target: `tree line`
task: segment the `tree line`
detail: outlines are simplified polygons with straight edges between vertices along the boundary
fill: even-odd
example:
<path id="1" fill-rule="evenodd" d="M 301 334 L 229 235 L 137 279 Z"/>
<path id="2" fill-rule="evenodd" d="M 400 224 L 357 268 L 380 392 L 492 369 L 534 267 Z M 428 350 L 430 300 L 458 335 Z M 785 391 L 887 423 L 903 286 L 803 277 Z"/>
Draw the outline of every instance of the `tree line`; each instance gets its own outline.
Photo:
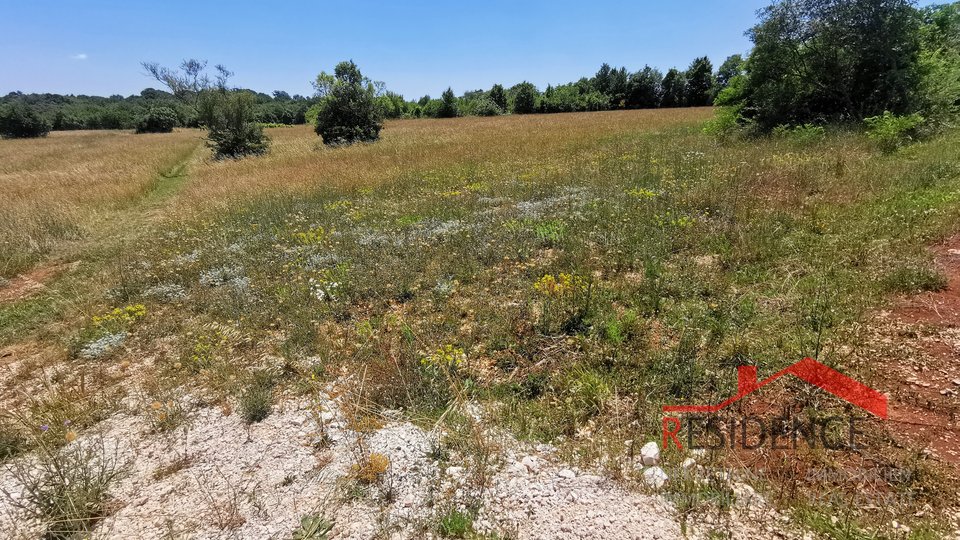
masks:
<path id="1" fill-rule="evenodd" d="M 402 95 L 386 90 L 380 82 L 374 100 L 385 118 L 444 118 L 469 115 L 488 116 L 511 113 L 543 113 L 709 105 L 717 91 L 722 90 L 723 70 L 714 75 L 710 59 L 703 57 L 694 61 L 686 72 L 671 68 L 665 76 L 658 70 L 648 66 L 636 73 L 604 64 L 593 77 L 585 77 L 576 82 L 548 87 L 542 93 L 531 83 L 523 82 L 508 88 L 496 84 L 488 91 L 474 90 L 457 97 L 449 88 L 438 100 L 426 95 L 415 101 L 406 101 Z M 138 94 L 129 96 L 99 96 L 12 92 L 0 98 L 0 109 L 18 108 L 20 114 L 33 114 L 52 130 L 137 129 L 154 110 L 164 109 L 154 114 L 172 117 L 176 127 L 200 127 L 201 120 L 193 109 L 166 90 L 147 88 Z M 277 90 L 269 94 L 246 89 L 235 89 L 252 95 L 254 121 L 266 124 L 296 125 L 315 122 L 321 99 L 320 95 L 304 96 Z M 740 65 L 738 57 L 723 65 Z"/>
<path id="2" fill-rule="evenodd" d="M 209 75 L 204 61 L 186 60 L 175 70 L 144 62 L 146 72 L 169 90 L 146 89 L 139 96 L 106 98 L 11 93 L 0 100 L 0 135 L 7 137 L 41 136 L 51 129 L 135 128 L 139 132 L 167 132 L 177 125 L 204 127 L 218 157 L 234 157 L 265 152 L 270 141 L 262 133 L 263 123 L 311 123 L 327 145 L 377 140 L 384 118 L 449 118 L 468 115 L 520 114 L 717 105 L 719 113 L 706 129 L 714 134 L 792 132 L 807 136 L 829 124 L 863 125 L 886 146 L 896 147 L 902 139 L 952 125 L 960 108 L 960 2 L 918 8 L 914 0 L 777 0 L 759 13 L 759 22 L 747 32 L 754 45 L 748 56 L 731 55 L 716 70 L 707 56 L 694 59 L 686 70 L 670 69 L 665 74 L 648 65 L 636 72 L 603 64 L 593 76 L 541 90 L 527 81 L 506 88 L 499 84 L 457 96 L 450 87 L 437 99 L 426 96 L 412 102 L 363 75 L 352 61 L 338 63 L 333 74 L 321 73 L 314 82 L 315 96 L 293 96 L 281 91 L 268 95 L 226 85 L 231 73 L 220 65 Z"/>
<path id="3" fill-rule="evenodd" d="M 151 109 L 167 108 L 175 115 L 177 127 L 199 127 L 199 119 L 191 108 L 183 104 L 169 91 L 147 88 L 137 94 L 125 97 L 120 95 L 105 97 L 98 96 L 11 92 L 0 98 L 0 107 L 10 107 L 20 105 L 30 108 L 50 124 L 52 130 L 118 129 L 135 129 L 138 120 L 146 115 Z M 257 121 L 270 124 L 304 124 L 306 111 L 317 101 L 314 97 L 295 96 L 280 90 L 268 94 L 244 89 L 254 98 L 254 113 Z"/>
<path id="4" fill-rule="evenodd" d="M 731 79 L 742 71 L 743 59 L 739 54 L 726 59 L 715 73 L 713 64 L 707 56 L 696 58 L 685 71 L 673 67 L 665 73 L 648 65 L 636 72 L 629 72 L 626 67 L 615 68 L 605 62 L 592 77 L 584 77 L 574 82 L 548 86 L 542 91 L 530 82 L 524 81 L 508 88 L 496 83 L 488 90 L 474 90 L 457 97 L 450 87 L 437 100 L 427 95 L 416 101 L 405 101 L 401 95 L 387 92 L 379 98 L 387 118 L 444 118 L 460 116 L 491 116 L 510 113 L 519 114 L 575 112 L 670 107 L 694 107 L 711 105 L 716 95 L 723 90 Z"/>

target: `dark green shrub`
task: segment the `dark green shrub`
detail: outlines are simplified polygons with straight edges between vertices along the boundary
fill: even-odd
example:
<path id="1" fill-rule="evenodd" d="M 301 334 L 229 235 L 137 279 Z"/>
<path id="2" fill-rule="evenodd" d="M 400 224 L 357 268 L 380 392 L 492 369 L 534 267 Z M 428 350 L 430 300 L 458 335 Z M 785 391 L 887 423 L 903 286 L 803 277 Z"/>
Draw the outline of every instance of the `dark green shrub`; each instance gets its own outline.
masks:
<path id="1" fill-rule="evenodd" d="M 899 115 L 915 110 L 921 79 L 919 61 L 921 45 L 920 18 L 911 0 L 851 0 L 839 1 L 801 0 L 778 0 L 760 12 L 760 21 L 748 34 L 755 46 L 748 59 L 744 115 L 756 122 L 761 131 L 768 131 L 781 124 L 796 125 L 863 118 L 881 114 L 887 110 Z"/>
<path id="2" fill-rule="evenodd" d="M 443 92 L 440 106 L 437 112 L 437 116 L 440 118 L 453 118 L 459 116 L 459 108 L 457 99 L 451 88 L 449 88 Z"/>
<path id="3" fill-rule="evenodd" d="M 51 125 L 45 120 L 32 108 L 23 104 L 13 104 L 0 110 L 0 135 L 4 138 L 29 138 L 44 137 L 50 132 Z"/>
<path id="4" fill-rule="evenodd" d="M 338 63 L 332 76 L 324 72 L 319 75 L 315 84 L 319 94 L 323 99 L 318 106 L 315 130 L 326 145 L 351 144 L 357 142 L 368 142 L 377 140 L 382 127 L 383 115 L 376 98 L 376 85 L 362 75 L 356 64 L 351 61 Z"/>
<path id="5" fill-rule="evenodd" d="M 513 112 L 517 114 L 530 114 L 536 112 L 537 108 L 536 100 L 538 92 L 536 88 L 532 83 L 526 82 L 522 82 L 515 87 L 515 91 Z"/>
<path id="6" fill-rule="evenodd" d="M 170 133 L 177 124 L 177 115 L 173 110 L 167 107 L 154 107 L 149 109 L 146 115 L 139 118 L 136 125 L 136 133 Z"/>
<path id="7" fill-rule="evenodd" d="M 442 106 L 442 101 L 438 99 L 430 99 L 423 105 L 421 113 L 423 117 L 430 118 L 439 118 L 439 112 Z"/>
<path id="8" fill-rule="evenodd" d="M 489 93 L 489 97 L 492 102 L 499 107 L 502 112 L 506 111 L 508 106 L 507 97 L 503 86 L 499 84 L 494 84 Z"/>
<path id="9" fill-rule="evenodd" d="M 740 121 L 741 119 L 738 107 L 718 107 L 716 111 L 716 116 L 705 124 L 703 131 L 705 133 L 721 139 L 732 136 L 740 131 L 742 127 Z"/>
<path id="10" fill-rule="evenodd" d="M 933 267 L 918 265 L 909 265 L 895 269 L 882 278 L 884 290 L 891 293 L 913 293 L 943 290 L 948 285 L 945 277 Z"/>
<path id="11" fill-rule="evenodd" d="M 254 97 L 246 91 L 226 92 L 212 89 L 204 99 L 205 112 L 201 116 L 205 118 L 205 124 L 208 130 L 208 143 L 214 150 L 216 159 L 231 158 L 265 154 L 269 146 L 269 139 L 263 132 L 263 128 L 254 121 Z"/>
<path id="12" fill-rule="evenodd" d="M 792 126 L 782 125 L 774 128 L 772 135 L 777 138 L 785 139 L 800 145 L 812 144 L 823 140 L 826 136 L 826 132 L 825 127 L 811 124 L 802 124 L 804 125 Z"/>

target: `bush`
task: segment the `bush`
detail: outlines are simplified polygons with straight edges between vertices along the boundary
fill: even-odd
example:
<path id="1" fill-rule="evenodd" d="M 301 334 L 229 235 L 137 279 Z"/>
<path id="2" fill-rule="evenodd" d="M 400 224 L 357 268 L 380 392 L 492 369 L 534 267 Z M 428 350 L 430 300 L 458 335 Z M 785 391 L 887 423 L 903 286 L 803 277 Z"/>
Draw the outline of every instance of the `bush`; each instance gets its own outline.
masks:
<path id="1" fill-rule="evenodd" d="M 947 279 L 933 267 L 921 265 L 912 265 L 895 269 L 882 278 L 882 282 L 884 290 L 891 293 L 904 293 L 933 292 L 945 289 L 947 285 Z"/>
<path id="2" fill-rule="evenodd" d="M 208 130 L 208 145 L 214 149 L 215 158 L 237 158 L 265 153 L 269 146 L 269 138 L 264 135 L 262 126 L 258 124 L 255 108 L 257 103 L 254 94 L 248 91 L 228 88 L 228 82 L 233 73 L 221 65 L 216 65 L 216 74 L 213 80 L 206 72 L 206 61 L 191 59 L 183 62 L 178 70 L 167 68 L 155 63 L 145 62 L 141 64 L 149 74 L 169 88 L 172 94 L 194 110 L 196 124 Z"/>
<path id="3" fill-rule="evenodd" d="M 31 107 L 21 104 L 15 104 L 0 110 L 0 135 L 4 138 L 31 138 L 44 137 L 50 132 L 50 124 L 45 120 Z"/>
<path id="4" fill-rule="evenodd" d="M 718 107 L 715 118 L 707 122 L 703 129 L 704 133 L 715 137 L 722 138 L 728 137 L 736 133 L 741 129 L 739 109 L 736 107 Z"/>
<path id="5" fill-rule="evenodd" d="M 870 139 L 875 142 L 884 153 L 891 153 L 913 140 L 917 129 L 924 123 L 924 118 L 917 113 L 901 116 L 885 111 L 883 115 L 871 117 L 864 120 L 867 127 L 867 134 Z"/>
<path id="6" fill-rule="evenodd" d="M 326 145 L 351 144 L 357 142 L 368 142 L 377 140 L 382 127 L 383 114 L 376 100 L 375 84 L 363 77 L 356 64 L 351 61 L 338 63 L 333 76 L 323 72 L 318 76 L 315 86 L 323 99 L 319 105 L 315 126 L 315 130 Z"/>
<path id="7" fill-rule="evenodd" d="M 514 100 L 513 112 L 517 114 L 530 114 L 536 112 L 536 107 L 537 89 L 532 83 L 524 82 L 517 85 Z"/>
<path id="8" fill-rule="evenodd" d="M 494 84 L 489 93 L 489 98 L 502 112 L 506 112 L 508 104 L 506 93 L 502 85 L 498 84 Z"/>
<path id="9" fill-rule="evenodd" d="M 258 373 L 244 390 L 240 397 L 241 415 L 248 424 L 256 423 L 264 420 L 272 413 L 272 405 L 274 382 L 272 376 L 266 373 Z"/>
<path id="10" fill-rule="evenodd" d="M 456 96 L 455 95 L 451 88 L 449 88 L 443 92 L 439 109 L 437 111 L 437 117 L 442 118 L 453 118 L 459 116 L 459 109 Z"/>
<path id="11" fill-rule="evenodd" d="M 482 98 L 475 104 L 474 111 L 477 116 L 497 116 L 503 114 L 503 110 L 491 99 L 487 98 Z"/>
<path id="12" fill-rule="evenodd" d="M 263 128 L 254 121 L 254 97 L 246 91 L 228 92 L 214 90 L 207 93 L 206 113 L 202 115 L 207 119 L 205 123 L 208 130 L 208 143 L 214 150 L 216 159 L 231 158 L 265 154 L 269 146 L 269 139 L 263 132 Z"/>
<path id="13" fill-rule="evenodd" d="M 171 109 L 167 107 L 153 107 L 143 116 L 137 120 L 136 129 L 136 133 L 168 133 L 172 132 L 177 123 L 177 117 L 175 112 Z"/>
<path id="14" fill-rule="evenodd" d="M 108 489 L 120 478 L 122 471 L 114 457 L 107 454 L 102 439 L 99 444 L 81 445 L 74 443 L 61 450 L 41 446 L 35 463 L 19 462 L 10 466 L 9 472 L 12 477 L 23 489 L 22 494 L 14 500 L 7 495 L 8 503 L 24 513 L 24 518 L 33 519 L 47 527 L 43 538 L 54 539 L 76 538 L 93 531 L 98 521 L 110 510 Z"/>
<path id="15" fill-rule="evenodd" d="M 781 124 L 799 125 L 807 122 L 838 121 L 875 115 L 887 110 L 900 114 L 913 110 L 921 83 L 919 64 L 920 40 L 920 18 L 909 0 L 853 0 L 837 1 L 805 0 L 777 0 L 760 12 L 760 21 L 748 34 L 755 46 L 748 59 L 744 114 L 754 120 L 762 131 L 768 131 Z"/>
<path id="16" fill-rule="evenodd" d="M 442 106 L 442 101 L 438 99 L 431 99 L 426 102 L 422 107 L 421 113 L 423 117 L 430 118 L 439 118 L 440 110 Z"/>
<path id="17" fill-rule="evenodd" d="M 802 145 L 818 142 L 824 139 L 826 135 L 826 131 L 824 127 L 811 124 L 802 124 L 804 125 L 794 126 L 781 125 L 774 128 L 772 133 L 774 137 L 786 139 Z"/>

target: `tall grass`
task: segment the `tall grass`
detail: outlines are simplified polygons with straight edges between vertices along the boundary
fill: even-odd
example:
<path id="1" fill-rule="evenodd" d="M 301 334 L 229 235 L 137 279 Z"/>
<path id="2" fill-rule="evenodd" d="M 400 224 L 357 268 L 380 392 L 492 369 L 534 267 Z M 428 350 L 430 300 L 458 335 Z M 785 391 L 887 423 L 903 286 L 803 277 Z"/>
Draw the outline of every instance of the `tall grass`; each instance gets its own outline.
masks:
<path id="1" fill-rule="evenodd" d="M 0 207 L 0 277 L 8 277 L 29 268 L 34 263 L 70 241 L 80 239 L 113 211 L 135 201 L 150 191 L 159 173 L 185 158 L 199 143 L 197 131 L 186 130 L 164 135 L 136 135 L 124 132 L 55 132 L 41 140 L 0 140 L 0 193 L 4 194 Z"/>

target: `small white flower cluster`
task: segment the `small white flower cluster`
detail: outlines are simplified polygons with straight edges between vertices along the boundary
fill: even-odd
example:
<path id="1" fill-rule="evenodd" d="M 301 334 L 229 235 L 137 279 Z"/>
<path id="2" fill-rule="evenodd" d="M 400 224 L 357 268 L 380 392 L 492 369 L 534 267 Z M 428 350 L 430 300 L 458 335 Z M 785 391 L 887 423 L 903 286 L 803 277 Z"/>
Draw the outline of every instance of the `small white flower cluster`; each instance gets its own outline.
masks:
<path id="1" fill-rule="evenodd" d="M 175 302 L 185 299 L 187 295 L 184 287 L 178 284 L 160 284 L 148 288 L 143 292 L 146 296 L 154 298 L 164 302 Z"/>
<path id="2" fill-rule="evenodd" d="M 336 300 L 336 293 L 340 286 L 341 285 L 337 282 L 317 280 L 311 277 L 309 281 L 314 296 L 319 300 L 324 301 L 330 300 L 331 301 Z"/>
<path id="3" fill-rule="evenodd" d="M 79 352 L 79 357 L 87 359 L 94 359 L 103 356 L 121 344 L 127 337 L 127 332 L 119 332 L 117 333 L 110 333 L 103 336 L 96 340 L 85 345 Z"/>
<path id="4" fill-rule="evenodd" d="M 242 270 L 236 267 L 219 267 L 202 272 L 199 279 L 201 285 L 212 287 L 217 287 L 227 285 L 232 280 L 242 276 Z"/>
<path id="5" fill-rule="evenodd" d="M 180 265 L 193 263 L 199 260 L 200 254 L 200 250 L 195 250 L 191 252 L 186 254 L 182 254 L 173 259 L 173 263 Z"/>

